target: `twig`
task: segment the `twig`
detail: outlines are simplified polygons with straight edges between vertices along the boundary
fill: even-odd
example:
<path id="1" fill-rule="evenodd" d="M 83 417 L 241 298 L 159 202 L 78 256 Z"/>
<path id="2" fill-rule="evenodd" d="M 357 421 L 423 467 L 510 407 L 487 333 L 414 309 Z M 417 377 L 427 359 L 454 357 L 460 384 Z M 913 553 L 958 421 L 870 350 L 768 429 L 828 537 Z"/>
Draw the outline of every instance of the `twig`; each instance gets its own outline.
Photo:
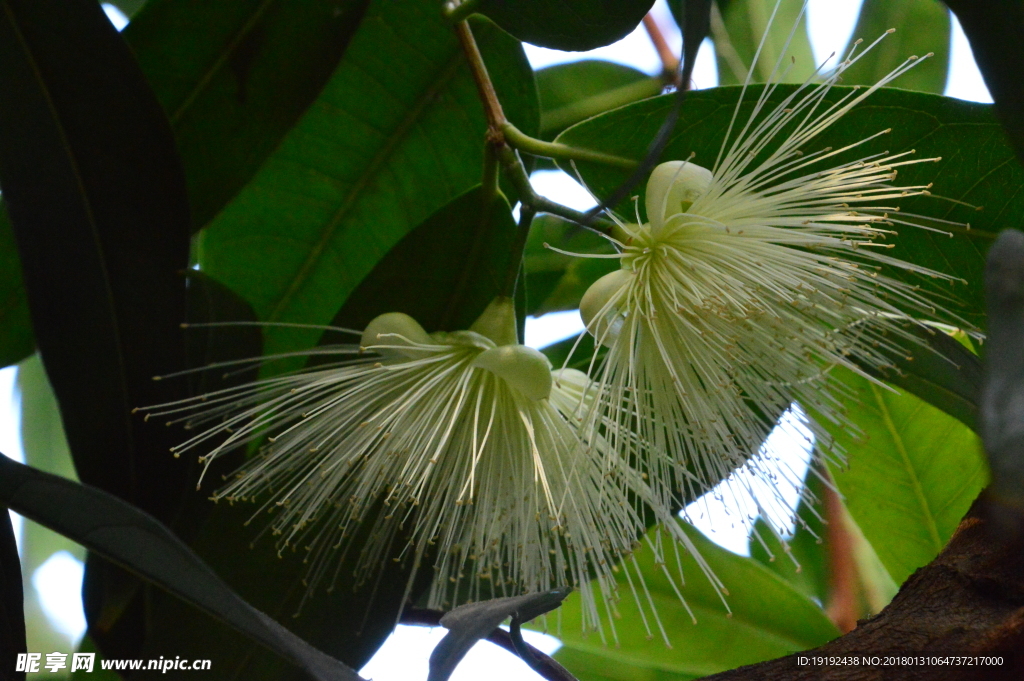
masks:
<path id="1" fill-rule="evenodd" d="M 635 160 L 595 151 L 575 147 L 561 143 L 549 142 L 531 137 L 522 132 L 509 122 L 506 122 L 500 127 L 506 142 L 515 149 L 532 155 L 556 159 L 588 161 L 612 166 L 630 170 L 636 168 L 638 164 Z"/>
<path id="2" fill-rule="evenodd" d="M 830 572 L 829 594 L 826 613 L 843 635 L 856 628 L 858 616 L 858 570 L 854 556 L 853 539 L 846 523 L 841 499 L 835 490 L 826 486 L 824 492 L 824 510 L 827 521 L 828 557 Z"/>
<path id="3" fill-rule="evenodd" d="M 589 221 L 585 214 L 550 200 L 536 193 L 533 189 L 528 176 L 516 152 L 509 145 L 504 145 L 499 151 L 499 158 L 509 180 L 518 193 L 521 204 L 531 206 L 536 212 L 551 213 L 603 235 L 611 234 L 613 224 L 605 219 Z"/>
<path id="4" fill-rule="evenodd" d="M 480 4 L 480 0 L 449 0 L 443 4 L 442 11 L 445 17 L 452 22 L 460 22 L 464 20 L 474 13 Z"/>
<path id="5" fill-rule="evenodd" d="M 519 640 L 521 648 L 517 650 L 517 645 L 509 631 L 497 628 L 484 639 L 510 652 L 519 656 L 540 675 L 549 681 L 578 681 L 565 668 L 552 658 L 523 640 L 520 631 Z M 445 613 L 441 611 L 421 608 L 405 608 L 401 618 L 400 623 L 408 625 L 429 626 L 440 626 L 440 619 Z M 531 659 L 523 656 L 520 650 L 528 653 Z"/>
<path id="6" fill-rule="evenodd" d="M 501 129 L 504 124 L 508 123 L 480 52 L 468 23 L 462 20 L 454 27 L 470 67 L 481 100 L 483 104 L 489 128 L 488 135 L 500 138 L 502 134 Z"/>
<path id="7" fill-rule="evenodd" d="M 669 45 L 656 19 L 649 13 L 643 17 L 643 24 L 654 47 L 658 54 L 663 66 L 663 77 L 666 81 L 679 87 L 679 60 Z"/>

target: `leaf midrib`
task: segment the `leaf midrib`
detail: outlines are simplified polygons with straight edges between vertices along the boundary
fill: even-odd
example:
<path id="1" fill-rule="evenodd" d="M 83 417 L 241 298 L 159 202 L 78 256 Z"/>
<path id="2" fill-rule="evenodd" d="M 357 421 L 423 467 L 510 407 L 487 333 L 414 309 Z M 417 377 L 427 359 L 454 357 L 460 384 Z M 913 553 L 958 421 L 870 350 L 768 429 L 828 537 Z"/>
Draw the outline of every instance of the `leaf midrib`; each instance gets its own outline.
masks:
<path id="1" fill-rule="evenodd" d="M 269 315 L 266 321 L 278 321 L 282 316 L 301 287 L 310 276 L 341 224 L 358 202 L 365 188 L 376 175 L 381 166 L 392 154 L 418 120 L 430 102 L 434 100 L 437 93 L 444 89 L 457 73 L 464 60 L 462 53 L 456 50 L 429 87 L 423 90 L 402 121 L 393 130 L 388 141 L 365 167 L 365 171 L 353 185 L 339 207 L 324 227 L 321 237 L 311 249 L 305 261 Z"/>
<path id="2" fill-rule="evenodd" d="M 878 386 L 872 383 L 870 388 L 886 430 L 889 434 L 894 448 L 899 455 L 911 484 L 915 497 L 919 504 L 923 513 L 925 521 L 924 523 L 936 552 L 941 550 L 943 546 L 931 508 L 915 469 L 912 464 L 900 431 L 895 425 L 890 411 L 879 390 Z"/>
<path id="3" fill-rule="evenodd" d="M 121 344 L 122 340 L 118 317 L 112 303 L 113 297 L 106 260 L 104 256 L 94 213 L 89 195 L 83 182 L 78 162 L 72 150 L 65 128 L 52 97 L 48 84 L 41 72 L 37 60 L 24 35 L 17 17 L 6 2 L 0 2 L 4 12 L 18 38 L 22 50 L 32 70 L 41 93 L 45 99 L 54 125 L 60 136 L 61 144 L 66 154 L 66 161 L 70 165 L 84 210 L 87 216 L 93 243 L 99 254 L 98 258 L 103 285 L 106 295 L 106 305 L 110 323 L 114 331 L 114 356 L 118 371 L 114 379 L 120 387 L 120 392 L 124 405 L 122 413 L 126 415 L 123 424 L 129 445 L 134 453 L 134 435 L 128 415 L 130 411 L 128 404 L 129 389 L 126 378 L 126 372 Z M 127 456 L 127 462 L 129 467 L 128 476 L 131 495 L 135 496 L 136 473 L 134 456 Z"/>
<path id="4" fill-rule="evenodd" d="M 212 81 L 214 75 L 219 72 L 239 45 L 248 35 L 267 10 L 277 0 L 264 0 L 240 29 L 213 63 L 202 76 L 191 91 L 170 117 L 171 126 L 176 126 L 180 119 Z"/>

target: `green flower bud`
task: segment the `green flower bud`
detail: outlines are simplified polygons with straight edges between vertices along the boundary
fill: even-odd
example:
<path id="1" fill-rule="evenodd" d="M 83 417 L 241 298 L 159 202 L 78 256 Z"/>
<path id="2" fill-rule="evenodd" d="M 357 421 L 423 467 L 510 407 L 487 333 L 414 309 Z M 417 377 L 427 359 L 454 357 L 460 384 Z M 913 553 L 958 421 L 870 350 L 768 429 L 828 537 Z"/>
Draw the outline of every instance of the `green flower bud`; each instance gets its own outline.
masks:
<path id="1" fill-rule="evenodd" d="M 670 161 L 659 165 L 654 169 L 648 182 L 645 195 L 645 204 L 648 218 L 655 233 L 671 216 L 689 210 L 694 201 L 707 191 L 713 179 L 712 172 L 703 167 L 687 161 Z"/>
<path id="2" fill-rule="evenodd" d="M 473 362 L 472 366 L 488 370 L 530 399 L 539 400 L 548 398 L 552 389 L 551 366 L 550 362 L 544 354 L 532 348 L 520 345 L 507 345 L 483 351 Z"/>
<path id="3" fill-rule="evenodd" d="M 422 351 L 417 350 L 416 345 L 433 345 L 432 339 L 418 322 L 408 315 L 399 312 L 381 314 L 369 323 L 362 334 L 360 345 L 364 348 L 370 348 L 387 358 L 402 356 L 412 358 L 422 357 Z"/>
<path id="4" fill-rule="evenodd" d="M 588 288 L 580 302 L 580 313 L 587 330 L 602 344 L 611 347 L 620 332 L 625 319 L 622 309 L 625 303 L 625 290 L 636 276 L 632 271 L 620 269 L 603 276 Z"/>
<path id="5" fill-rule="evenodd" d="M 511 298 L 502 296 L 494 299 L 469 329 L 490 339 L 498 346 L 511 345 L 518 342 L 517 337 L 516 318 L 514 304 Z"/>

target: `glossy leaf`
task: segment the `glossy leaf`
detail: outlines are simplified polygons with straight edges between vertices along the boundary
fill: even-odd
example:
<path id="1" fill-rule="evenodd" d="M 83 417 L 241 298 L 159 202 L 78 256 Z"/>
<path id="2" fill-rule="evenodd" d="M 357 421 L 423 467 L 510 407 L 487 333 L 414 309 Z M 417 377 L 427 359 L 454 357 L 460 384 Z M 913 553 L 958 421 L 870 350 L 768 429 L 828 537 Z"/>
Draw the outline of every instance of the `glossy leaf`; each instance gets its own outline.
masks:
<path id="1" fill-rule="evenodd" d="M 252 176 L 318 94 L 337 65 L 368 4 L 366 0 L 344 0 L 333 3 L 247 0 L 243 2 L 197 3 L 181 0 L 150 0 L 123 33 L 172 124 L 177 145 L 183 157 L 195 228 L 205 225 Z M 34 343 L 20 267 L 5 210 L 0 214 L 0 366 L 17 362 L 32 352 Z M 130 17 L 144 3 L 130 0 L 117 4 Z"/>
<path id="2" fill-rule="evenodd" d="M 973 430 L 978 431 L 977 415 L 982 383 L 982 368 L 979 359 L 959 342 L 944 332 L 922 328 L 908 330 L 920 339 L 920 345 L 907 348 L 905 352 L 892 358 L 893 366 L 879 370 L 867 369 L 873 374 L 912 394 L 952 416 Z"/>
<path id="3" fill-rule="evenodd" d="M 995 103 L 996 108 L 1011 144 L 1020 159 L 1024 162 L 1024 82 L 1020 79 L 1017 65 L 1024 62 L 1024 41 L 1020 40 L 1024 32 L 1024 6 L 1012 0 L 948 0 L 947 4 L 957 16 L 970 43 L 972 52 Z"/>
<path id="4" fill-rule="evenodd" d="M 10 515 L 5 506 L 0 506 L 0 669 L 4 669 L 4 678 L 15 680 L 24 680 L 25 672 L 14 672 L 17 654 L 27 652 L 26 635 L 21 568 L 16 540 Z"/>
<path id="5" fill-rule="evenodd" d="M 563 0 L 559 2 L 549 2 L 545 0 L 481 0 L 473 5 L 473 9 L 487 16 L 504 29 L 522 41 L 545 47 L 566 51 L 585 51 L 616 42 L 634 30 L 653 5 L 653 0 Z"/>
<path id="6" fill-rule="evenodd" d="M 0 73 L 0 181 L 17 236 L 38 343 L 59 402 L 79 477 L 167 518 L 177 504 L 188 468 L 162 455 L 170 444 L 159 432 L 129 418 L 131 407 L 153 401 L 153 375 L 184 366 L 181 323 L 185 294 L 178 272 L 188 261 L 188 210 L 183 177 L 168 125 L 129 51 L 95 1 L 77 0 L 73 2 L 8 0 L 3 3 L 0 24 L 4 68 Z"/>
<path id="7" fill-rule="evenodd" d="M 742 84 L 746 79 L 758 47 L 766 34 L 760 57 L 752 75 L 752 82 L 768 82 L 779 77 L 778 72 L 784 71 L 783 82 L 802 83 L 814 73 L 817 67 L 810 45 L 806 16 L 798 18 L 804 4 L 803 0 L 782 0 L 777 9 L 775 3 L 758 0 L 718 0 L 719 11 L 712 10 L 711 35 L 714 40 L 720 85 Z"/>
<path id="8" fill-rule="evenodd" d="M 615 251 L 610 241 L 591 231 L 553 215 L 542 215 L 535 219 L 528 238 L 525 255 L 526 290 L 528 298 L 527 313 L 536 316 L 550 312 L 577 308 L 583 294 L 592 283 L 605 274 L 619 267 L 618 260 L 605 258 L 593 259 L 579 258 L 562 254 L 547 248 L 545 244 L 570 252 L 607 254 Z"/>
<path id="9" fill-rule="evenodd" d="M 29 315 L 28 302 L 25 295 L 20 262 L 4 204 L 0 201 L 0 368 L 20 361 L 33 352 L 35 344 Z"/>
<path id="10" fill-rule="evenodd" d="M 218 618 L 289 660 L 317 679 L 361 679 L 355 672 L 304 642 L 275 621 L 241 599 L 200 559 L 165 526 L 148 514 L 103 491 L 44 473 L 0 456 L 0 502 L 22 514 L 68 537 L 167 590 L 198 608 Z"/>
<path id="11" fill-rule="evenodd" d="M 901 584 L 913 571 L 931 561 L 947 542 L 971 503 L 989 480 L 978 437 L 965 425 L 914 396 L 843 371 L 842 382 L 849 391 L 845 416 L 854 427 L 845 429 L 818 418 L 818 423 L 827 429 L 837 445 L 845 452 L 846 466 L 842 469 L 830 467 L 836 486 L 845 499 L 849 511 L 897 584 Z"/>
<path id="12" fill-rule="evenodd" d="M 902 88 L 940 94 L 944 93 L 949 67 L 949 53 L 951 22 L 947 6 L 937 0 L 865 0 L 852 39 L 864 41 L 856 53 L 891 29 L 897 29 L 861 58 L 843 74 L 844 85 L 873 85 L 899 66 L 911 55 L 922 57 L 930 53 L 935 54 L 900 78 L 898 85 Z M 846 56 L 853 45 L 847 47 L 842 56 Z"/>
<path id="13" fill-rule="evenodd" d="M 404 312 L 415 319 L 429 331 L 468 329 L 494 297 L 499 296 L 508 269 L 517 228 L 507 201 L 499 195 L 487 210 L 482 206 L 483 192 L 477 187 L 454 199 L 410 232 L 378 262 L 372 271 L 358 286 L 332 322 L 334 326 L 361 330 L 374 318 L 385 312 Z M 321 342 L 355 342 L 353 337 L 338 338 L 336 333 L 327 333 Z"/>
<path id="14" fill-rule="evenodd" d="M 901 201 L 901 211 L 970 224 L 971 228 L 942 225 L 951 235 L 902 226 L 888 255 L 961 278 L 968 283 L 942 284 L 917 276 L 889 270 L 890 276 L 903 277 L 933 294 L 933 298 L 952 311 L 946 320 L 955 325 L 984 325 L 982 273 L 984 254 L 998 230 L 1024 219 L 1024 194 L 1003 190 L 1024 183 L 1024 171 L 1017 163 L 989 106 L 920 93 L 886 89 L 877 92 L 804 148 L 805 154 L 827 147 L 840 148 L 891 127 L 892 132 L 856 148 L 857 158 L 874 152 L 916 149 L 917 158 L 942 157 L 938 162 L 902 167 L 899 176 L 899 184 L 934 183 L 933 194 L 982 207 L 981 211 L 933 197 L 914 197 Z M 558 141 L 639 159 L 672 102 L 665 96 L 632 104 L 576 125 L 558 137 Z M 689 94 L 682 117 L 662 159 L 685 159 L 695 152 L 694 163 L 712 167 L 740 93 L 740 88 L 719 88 Z M 585 182 L 599 196 L 609 194 L 624 177 L 623 171 L 577 162 Z M 745 121 L 760 90 L 750 88 L 738 118 Z M 769 107 L 792 91 L 791 86 L 780 86 L 768 99 Z M 825 99 L 832 103 L 848 90 L 836 85 Z M 618 207 L 621 214 L 632 215 L 634 206 L 624 203 Z"/>
<path id="15" fill-rule="evenodd" d="M 195 229 L 205 226 L 251 178 L 316 98 L 335 70 L 361 20 L 369 0 L 316 1 L 253 0 L 199 3 L 183 0 L 149 0 L 123 33 L 139 60 L 139 64 L 169 118 L 186 173 Z"/>
<path id="16" fill-rule="evenodd" d="M 684 526 L 705 560 L 729 590 L 727 599 L 733 615 L 728 618 L 723 604 L 691 556 L 680 557 L 686 583 L 679 589 L 698 621 L 694 625 L 664 573 L 653 564 L 653 554 L 646 546 L 636 554 L 650 597 L 672 646 L 668 647 L 649 616 L 653 639 L 646 633 L 626 579 L 620 574 L 618 578 L 621 597 L 616 607 L 623 617 L 613 621 L 617 644 L 610 626 L 603 634 L 582 635 L 578 596 L 570 596 L 560 610 L 560 631 L 554 632 L 564 644 L 555 657 L 581 679 L 589 678 L 582 669 L 573 668 L 573 658 L 582 652 L 606 661 L 607 678 L 666 678 L 669 672 L 684 678 L 702 676 L 821 645 L 839 634 L 820 608 L 780 577 L 754 559 L 738 556 L 716 545 L 689 526 Z M 670 552 L 666 569 L 675 575 L 675 556 Z M 648 595 L 641 593 L 646 609 Z"/>
<path id="17" fill-rule="evenodd" d="M 454 34 L 435 5 L 414 0 L 379 0 L 370 6 L 340 65 L 321 96 L 250 183 L 218 217 L 205 234 L 200 251 L 203 269 L 244 297 L 264 321 L 322 324 L 329 322 L 360 281 L 401 237 L 451 200 L 480 182 L 485 122 L 473 80 Z M 474 30 L 508 117 L 525 132 L 535 133 L 537 125 L 536 95 L 530 68 L 519 44 L 493 26 L 475 22 Z M 275 328 L 265 332 L 267 354 L 315 345 L 317 331 Z"/>
<path id="18" fill-rule="evenodd" d="M 552 139 L 566 127 L 598 113 L 647 97 L 659 94 L 665 83 L 659 78 L 653 78 L 634 68 L 616 63 L 597 60 L 583 60 L 576 62 L 555 65 L 539 70 L 535 73 L 541 109 L 540 131 L 543 139 Z"/>

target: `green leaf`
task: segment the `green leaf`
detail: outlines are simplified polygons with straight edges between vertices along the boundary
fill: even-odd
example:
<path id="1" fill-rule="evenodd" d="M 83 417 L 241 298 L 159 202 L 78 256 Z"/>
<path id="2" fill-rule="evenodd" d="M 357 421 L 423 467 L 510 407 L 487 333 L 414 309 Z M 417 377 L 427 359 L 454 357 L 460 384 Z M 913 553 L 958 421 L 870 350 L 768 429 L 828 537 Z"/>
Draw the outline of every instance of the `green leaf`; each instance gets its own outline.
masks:
<path id="1" fill-rule="evenodd" d="M 651 600 L 672 645 L 669 649 L 647 614 L 654 638 L 649 638 L 644 629 L 629 585 L 621 571 L 617 579 L 621 597 L 616 607 L 629 626 L 616 626 L 617 644 L 608 630 L 604 634 L 605 643 L 598 633 L 581 634 L 580 601 L 577 595 L 570 596 L 561 608 L 559 637 L 564 647 L 554 656 L 582 679 L 590 678 L 571 665 L 580 652 L 607 661 L 605 678 L 679 678 L 664 676 L 669 673 L 693 678 L 781 656 L 823 644 L 839 634 L 820 608 L 780 577 L 754 559 L 738 556 L 716 545 L 688 525 L 683 525 L 709 566 L 730 591 L 727 600 L 733 616 L 727 617 L 723 604 L 693 558 L 686 554 L 679 559 L 687 582 L 679 589 L 698 621 L 694 625 L 664 573 L 653 562 L 653 554 L 646 545 L 635 554 Z M 675 575 L 675 558 L 670 549 L 666 569 Z M 630 667 L 643 670 L 643 674 L 627 675 Z M 647 609 L 647 593 L 639 594 Z"/>
<path id="2" fill-rule="evenodd" d="M 852 39 L 864 39 L 857 53 L 890 29 L 896 29 L 894 34 L 888 36 L 846 71 L 843 75 L 843 84 L 848 85 L 862 84 L 872 85 L 897 68 L 911 55 L 922 57 L 929 53 L 935 54 L 900 78 L 898 85 L 902 88 L 940 94 L 945 90 L 948 69 L 951 22 L 947 7 L 937 0 L 865 0 Z M 845 57 L 853 46 L 849 44 L 841 56 Z"/>
<path id="3" fill-rule="evenodd" d="M 331 4 L 307 0 L 293 4 L 277 0 L 245 0 L 241 2 L 197 3 L 186 0 L 151 0 L 122 33 L 131 46 L 147 79 L 170 119 L 185 168 L 194 228 L 205 226 L 254 174 L 320 92 L 337 65 L 366 8 L 368 0 L 340 0 Z M 16 363 L 32 352 L 34 344 L 20 266 L 5 210 L 0 211 L 0 365 Z M 143 3 L 131 0 L 117 4 L 130 17 Z"/>
<path id="4" fill-rule="evenodd" d="M 95 1 L 7 0 L 0 4 L 0 131 L 0 180 L 18 241 L 37 340 L 61 408 L 64 425 L 80 478 L 130 500 L 166 519 L 175 513 L 189 468 L 185 464 L 157 454 L 172 445 L 166 434 L 130 418 L 131 407 L 156 401 L 152 375 L 185 367 L 181 326 L 185 311 L 185 291 L 178 272 L 187 265 L 189 217 L 184 178 L 168 124 L 130 52 Z"/>
<path id="5" fill-rule="evenodd" d="M 711 10 L 711 35 L 714 41 L 720 85 L 741 84 L 745 82 L 757 49 L 767 32 L 760 58 L 754 70 L 752 82 L 769 82 L 777 65 L 787 70 L 782 82 L 801 83 L 812 76 L 817 68 L 809 40 L 806 16 L 802 16 L 794 32 L 794 27 L 803 5 L 803 0 L 782 0 L 772 21 L 774 3 L 757 0 L 719 0 L 720 11 Z M 670 3 L 677 15 L 676 3 Z"/>
<path id="6" fill-rule="evenodd" d="M 966 284 L 946 285 L 895 269 L 887 272 L 933 292 L 933 298 L 952 311 L 944 319 L 955 325 L 984 326 L 983 284 L 984 254 L 997 231 L 1024 218 L 1024 193 L 1004 190 L 1024 184 L 1024 171 L 1017 163 L 990 106 L 921 93 L 883 88 L 806 146 L 805 154 L 827 147 L 840 148 L 889 128 L 893 131 L 851 151 L 851 159 L 877 152 L 915 149 L 917 158 L 941 157 L 941 161 L 901 167 L 898 182 L 905 185 L 934 183 L 933 194 L 983 207 L 981 211 L 934 197 L 914 197 L 900 201 L 903 212 L 971 224 L 971 230 L 940 224 L 954 236 L 901 225 L 888 255 L 966 280 Z M 660 97 L 629 105 L 573 126 L 557 138 L 560 142 L 639 159 L 672 104 L 669 97 Z M 661 159 L 685 159 L 695 152 L 694 163 L 712 167 L 740 94 L 740 88 L 728 87 L 689 93 L 680 121 Z M 578 162 L 577 166 L 589 188 L 599 196 L 608 196 L 625 177 L 625 173 L 613 168 Z M 739 120 L 746 120 L 761 90 L 750 88 L 740 111 Z M 780 85 L 767 99 L 769 109 L 793 91 L 793 86 Z M 836 85 L 824 99 L 831 104 L 850 90 Z M 633 206 L 624 202 L 618 209 L 622 215 L 632 216 Z"/>
<path id="7" fill-rule="evenodd" d="M 541 109 L 540 131 L 543 139 L 551 140 L 568 126 L 601 112 L 644 98 L 659 94 L 665 85 L 661 78 L 653 78 L 634 68 L 616 63 L 599 60 L 582 60 L 577 62 L 555 65 L 539 70 L 535 73 Z"/>
<path id="8" fill-rule="evenodd" d="M 633 31 L 653 5 L 653 0 L 562 0 L 558 2 L 543 0 L 482 0 L 472 3 L 473 10 L 484 14 L 521 41 L 549 48 L 567 51 L 586 51 L 615 42 Z"/>
<path id="9" fill-rule="evenodd" d="M 535 218 L 529 234 L 525 252 L 526 293 L 528 297 L 527 314 L 536 316 L 550 312 L 577 308 L 582 295 L 591 284 L 606 273 L 613 271 L 619 267 L 619 260 L 604 258 L 579 258 L 562 254 L 547 248 L 545 244 L 570 252 L 609 254 L 615 252 L 611 242 L 595 233 L 556 216 L 546 214 Z"/>
<path id="10" fill-rule="evenodd" d="M 216 617 L 284 657 L 317 679 L 361 679 L 354 671 L 306 643 L 266 615 L 241 599 L 204 563 L 165 526 L 148 514 L 106 492 L 41 472 L 0 455 L 0 503 L 68 537 L 165 589 L 196 607 Z"/>
<path id="11" fill-rule="evenodd" d="M 507 201 L 500 194 L 487 210 L 482 206 L 483 192 L 477 187 L 454 199 L 410 232 L 382 259 L 359 285 L 333 320 L 332 326 L 362 330 L 372 319 L 385 312 L 403 312 L 415 318 L 427 331 L 468 329 L 492 299 L 499 295 L 509 267 L 517 229 Z M 338 342 L 336 334 L 327 333 L 321 342 Z M 349 336 L 340 342 L 354 342 Z"/>
<path id="12" fill-rule="evenodd" d="M 896 583 L 901 584 L 915 570 L 931 561 L 945 545 L 970 505 L 987 483 L 988 474 L 977 436 L 965 425 L 914 396 L 876 383 L 845 370 L 839 374 L 849 394 L 845 417 L 854 426 L 844 428 L 812 414 L 845 454 L 846 468 L 830 467 L 837 489 L 843 494 L 848 509 Z"/>
<path id="13" fill-rule="evenodd" d="M 481 181 L 485 119 L 471 75 L 456 38 L 435 4 L 412 0 L 379 0 L 372 4 L 339 67 L 318 100 L 245 189 L 223 211 L 204 234 L 200 248 L 201 267 L 250 302 L 261 320 L 327 324 L 373 266 L 409 231 L 440 208 Z M 536 95 L 531 72 L 520 44 L 490 24 L 474 23 L 474 30 L 508 118 L 531 135 L 537 128 Z M 317 331 L 275 328 L 265 332 L 267 354 L 314 346 Z"/>
<path id="14" fill-rule="evenodd" d="M 333 2 L 269 0 L 197 3 L 187 0 L 150 0 L 123 32 L 169 118 L 186 172 L 195 229 L 205 226 L 250 179 L 317 97 L 335 70 L 361 20 L 370 0 L 337 0 Z"/>
<path id="15" fill-rule="evenodd" d="M 24 680 L 25 672 L 15 673 L 17 655 L 27 651 L 25 618 L 23 604 L 23 594 L 21 568 L 16 540 L 10 515 L 5 506 L 0 506 L 0 566 L 0 644 L 0 668 L 4 669 L 5 679 L 9 673 L 12 680 Z"/>
<path id="16" fill-rule="evenodd" d="M 1019 158 L 1024 159 L 1024 83 L 1019 76 L 1018 65 L 1024 61 L 1024 41 L 1020 40 L 1024 32 L 1024 6 L 1011 0 L 948 0 L 947 4 L 957 16 L 970 43 L 973 55 L 983 75 L 1009 139 Z"/>
<path id="17" fill-rule="evenodd" d="M 32 353 L 35 345 L 29 313 L 27 298 L 25 294 L 20 261 L 5 204 L 0 201 L 0 368 L 20 361 Z"/>
<path id="18" fill-rule="evenodd" d="M 978 403 L 982 386 L 982 368 L 979 358 L 958 341 L 946 333 L 932 329 L 917 328 L 907 330 L 920 340 L 920 344 L 909 348 L 898 356 L 893 357 L 893 366 L 881 369 L 863 367 L 871 374 L 909 392 L 957 419 L 977 433 L 980 427 L 977 423 Z"/>

